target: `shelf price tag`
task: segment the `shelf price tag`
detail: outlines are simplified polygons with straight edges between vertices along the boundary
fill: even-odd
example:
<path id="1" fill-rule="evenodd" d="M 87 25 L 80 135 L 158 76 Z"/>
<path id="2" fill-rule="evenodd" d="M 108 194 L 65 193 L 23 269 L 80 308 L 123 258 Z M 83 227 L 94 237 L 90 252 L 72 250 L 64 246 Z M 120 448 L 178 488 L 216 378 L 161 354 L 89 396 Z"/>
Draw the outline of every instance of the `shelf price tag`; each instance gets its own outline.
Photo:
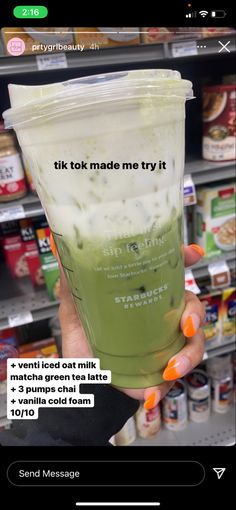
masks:
<path id="1" fill-rule="evenodd" d="M 197 42 L 194 40 L 190 41 L 184 41 L 180 42 L 172 43 L 171 49 L 172 53 L 172 56 L 176 58 L 181 57 L 189 56 L 198 54 L 197 46 Z"/>
<path id="2" fill-rule="evenodd" d="M 48 55 L 37 55 L 36 57 L 36 61 L 38 69 L 44 71 L 54 69 L 63 68 L 67 68 L 68 66 L 67 59 L 65 53 L 57 53 L 59 54 L 52 53 L 51 55 L 47 54 Z"/>
<path id="3" fill-rule="evenodd" d="M 14 206 L 1 209 L 0 210 L 0 222 L 6 221 L 10 221 L 12 220 L 25 218 L 25 214 L 24 207 L 21 205 L 18 205 Z"/>
<path id="4" fill-rule="evenodd" d="M 184 176 L 184 204 L 185 206 L 192 205 L 196 204 L 197 201 L 196 196 L 196 192 L 195 185 L 193 181 L 192 176 L 189 174 L 188 174 Z"/>
<path id="5" fill-rule="evenodd" d="M 194 294 L 198 294 L 201 292 L 199 287 L 198 286 L 194 277 L 191 269 L 185 269 L 185 289 L 190 291 L 194 293 Z"/>
<path id="6" fill-rule="evenodd" d="M 33 317 L 31 312 L 29 311 L 25 311 L 27 312 L 22 312 L 17 314 L 13 314 L 8 316 L 8 323 L 9 327 L 14 327 L 33 322 Z"/>
<path id="7" fill-rule="evenodd" d="M 223 261 L 218 261 L 210 263 L 208 266 L 208 271 L 210 275 L 212 289 L 224 288 L 225 287 L 229 286 L 231 282 L 231 276 L 229 267 L 226 261 L 222 260 Z"/>

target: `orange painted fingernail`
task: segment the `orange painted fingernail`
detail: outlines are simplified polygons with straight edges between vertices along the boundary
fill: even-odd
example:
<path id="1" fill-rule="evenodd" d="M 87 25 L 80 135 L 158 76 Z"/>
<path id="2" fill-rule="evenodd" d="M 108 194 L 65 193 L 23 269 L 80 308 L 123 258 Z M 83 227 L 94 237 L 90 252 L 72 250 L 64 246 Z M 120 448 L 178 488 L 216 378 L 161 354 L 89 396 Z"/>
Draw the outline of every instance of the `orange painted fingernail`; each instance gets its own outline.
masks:
<path id="1" fill-rule="evenodd" d="M 51 232 L 50 233 L 50 245 L 52 252 L 55 257 L 57 257 L 57 251 L 53 236 Z"/>
<path id="2" fill-rule="evenodd" d="M 144 409 L 148 410 L 152 409 L 156 406 L 160 399 L 160 391 L 155 391 L 151 393 L 145 401 L 144 404 Z"/>
<path id="3" fill-rule="evenodd" d="M 195 335 L 200 325 L 200 321 L 199 317 L 195 314 L 190 314 L 192 315 L 189 315 L 184 323 L 183 328 L 183 332 L 185 337 L 189 338 Z"/>
<path id="4" fill-rule="evenodd" d="M 191 368 L 191 363 L 189 359 L 185 356 L 180 356 L 176 358 L 171 359 L 163 373 L 163 379 L 169 381 L 177 379 L 184 376 Z"/>
<path id="5" fill-rule="evenodd" d="M 204 249 L 200 246 L 196 244 L 191 244 L 190 247 L 203 257 L 205 254 L 205 253 Z"/>

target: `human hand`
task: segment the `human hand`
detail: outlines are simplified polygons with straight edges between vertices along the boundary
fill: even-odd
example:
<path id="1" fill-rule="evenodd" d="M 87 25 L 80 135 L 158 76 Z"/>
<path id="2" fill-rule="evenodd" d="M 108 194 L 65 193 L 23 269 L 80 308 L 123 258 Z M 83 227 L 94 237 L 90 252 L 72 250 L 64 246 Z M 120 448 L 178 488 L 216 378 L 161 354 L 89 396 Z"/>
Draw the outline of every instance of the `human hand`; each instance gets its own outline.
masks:
<path id="1" fill-rule="evenodd" d="M 204 310 L 202 305 L 198 298 L 191 292 L 185 290 L 185 309 L 181 317 L 180 326 L 187 340 L 187 342 L 183 349 L 170 359 L 167 366 L 164 371 L 163 376 L 164 382 L 157 386 L 143 389 L 117 388 L 124 393 L 135 399 L 145 400 L 144 406 L 148 409 L 152 408 L 161 400 L 174 384 L 175 380 L 182 377 L 199 364 L 202 359 L 204 352 L 204 333 L 200 327 L 204 317 Z M 76 311 L 63 269 L 59 260 L 60 272 L 60 295 L 59 318 L 61 324 L 62 338 L 62 349 L 63 357 L 78 358 L 84 358 L 93 357 L 92 350 L 86 336 L 80 319 Z M 185 267 L 190 266 L 198 262 L 203 254 L 203 250 L 196 245 L 184 246 Z"/>

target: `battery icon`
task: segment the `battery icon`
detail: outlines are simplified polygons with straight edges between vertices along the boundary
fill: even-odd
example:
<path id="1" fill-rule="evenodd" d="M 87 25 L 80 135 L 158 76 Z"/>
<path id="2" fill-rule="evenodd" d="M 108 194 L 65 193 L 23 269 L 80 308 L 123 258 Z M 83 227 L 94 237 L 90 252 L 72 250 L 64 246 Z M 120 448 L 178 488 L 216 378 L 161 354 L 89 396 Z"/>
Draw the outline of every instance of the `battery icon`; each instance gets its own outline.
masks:
<path id="1" fill-rule="evenodd" d="M 214 18 L 223 18 L 225 17 L 227 13 L 223 10 L 214 10 L 216 11 L 211 11 L 211 17 Z"/>

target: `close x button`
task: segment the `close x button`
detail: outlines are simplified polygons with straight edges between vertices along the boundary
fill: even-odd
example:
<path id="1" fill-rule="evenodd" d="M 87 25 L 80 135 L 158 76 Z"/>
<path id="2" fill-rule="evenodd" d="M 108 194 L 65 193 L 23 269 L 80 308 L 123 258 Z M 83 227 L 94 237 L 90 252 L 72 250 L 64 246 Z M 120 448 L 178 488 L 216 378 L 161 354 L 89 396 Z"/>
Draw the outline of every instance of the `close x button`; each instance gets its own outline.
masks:
<path id="1" fill-rule="evenodd" d="M 153 460 L 149 461 L 127 460 L 82 460 L 78 461 L 17 461 L 10 464 L 7 471 L 7 477 L 10 483 L 17 486 L 78 486 L 82 487 L 91 486 L 179 486 L 195 486 L 201 484 L 205 477 L 205 471 L 203 466 L 199 462 L 193 461 L 157 461 Z M 117 477 L 117 470 L 119 474 Z"/>

